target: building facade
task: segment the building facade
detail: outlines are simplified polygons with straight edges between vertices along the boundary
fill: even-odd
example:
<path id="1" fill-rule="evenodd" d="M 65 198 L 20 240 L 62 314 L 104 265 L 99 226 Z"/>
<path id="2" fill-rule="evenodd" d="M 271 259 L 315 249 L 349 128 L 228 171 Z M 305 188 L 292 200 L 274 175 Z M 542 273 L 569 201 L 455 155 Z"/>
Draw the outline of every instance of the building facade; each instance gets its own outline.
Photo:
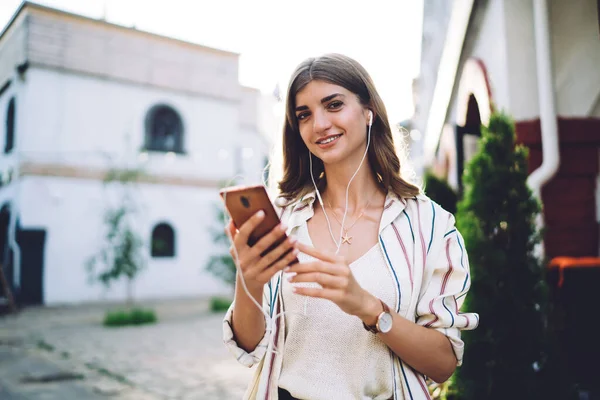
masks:
<path id="1" fill-rule="evenodd" d="M 575 384 L 580 398 L 594 398 L 600 391 L 594 371 L 594 363 L 600 356 L 600 350 L 595 335 L 599 324 L 580 317 L 595 312 L 588 297 L 600 274 L 599 242 L 600 198 L 599 172 L 600 160 L 600 4 L 595 0 L 453 0 L 449 18 L 437 12 L 440 0 L 426 0 L 424 16 L 432 19 L 423 25 L 437 26 L 429 40 L 423 37 L 422 75 L 435 79 L 422 87 L 418 97 L 428 102 L 426 116 L 416 121 L 425 134 L 423 146 L 429 168 L 460 192 L 464 166 L 477 149 L 481 125 L 486 125 L 492 112 L 503 111 L 515 120 L 516 140 L 529 148 L 529 185 L 543 203 L 544 249 L 550 267 L 547 280 L 551 288 L 552 314 L 549 318 L 549 327 L 559 342 L 556 351 L 560 358 L 560 380 L 567 385 Z M 435 76 L 426 72 L 436 70 Z"/>
<path id="2" fill-rule="evenodd" d="M 557 150 L 554 157 L 548 152 L 545 160 L 559 162 L 549 180 L 542 185 L 540 193 L 544 207 L 546 249 L 548 257 L 565 256 L 599 256 L 599 210 L 598 173 L 600 142 L 600 77 L 599 6 L 596 0 L 538 0 L 516 1 L 490 0 L 458 0 L 451 2 L 439 0 L 425 0 L 421 68 L 417 98 L 419 114 L 415 121 L 416 128 L 425 133 L 422 145 L 428 167 L 445 179 L 457 190 L 461 191 L 461 178 L 465 164 L 477 148 L 480 123 L 486 124 L 492 110 L 504 111 L 515 120 L 518 141 L 530 148 L 530 174 L 538 169 L 543 163 L 542 138 L 553 131 Z"/>
<path id="3" fill-rule="evenodd" d="M 130 219 L 144 243 L 146 267 L 134 284 L 134 294 L 137 299 L 214 295 L 230 290 L 203 269 L 214 250 L 211 228 L 221 229 L 214 210 L 219 203 L 218 187 L 236 174 L 244 176 L 244 182 L 260 184 L 270 145 L 263 129 L 262 96 L 257 90 L 240 86 L 238 79 L 239 55 L 148 33 L 25 2 L 0 35 L 0 114 L 5 134 L 1 136 L 0 241 L 3 247 L 0 256 L 7 276 L 22 303 L 51 304 L 124 299 L 125 283 L 117 283 L 110 291 L 89 283 L 85 264 L 105 243 L 105 210 L 121 206 L 125 198 L 135 207 Z M 137 171 L 127 184 L 105 181 L 115 171 Z"/>

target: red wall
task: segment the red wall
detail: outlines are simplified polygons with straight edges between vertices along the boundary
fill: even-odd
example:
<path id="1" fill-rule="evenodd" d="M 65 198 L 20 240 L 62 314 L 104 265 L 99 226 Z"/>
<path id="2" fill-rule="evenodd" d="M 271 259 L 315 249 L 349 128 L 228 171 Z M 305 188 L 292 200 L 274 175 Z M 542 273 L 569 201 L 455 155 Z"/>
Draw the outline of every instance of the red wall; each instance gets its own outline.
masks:
<path id="1" fill-rule="evenodd" d="M 545 250 L 548 257 L 563 256 L 598 256 L 599 238 L 599 226 L 596 214 L 596 182 L 599 170 L 600 128 L 600 119 L 588 118 L 558 118 L 558 124 L 560 147 L 560 164 L 558 172 L 542 189 L 542 197 L 546 227 L 545 242 Z M 540 122 L 538 118 L 537 120 L 516 122 L 517 142 L 525 144 L 529 149 L 529 173 L 539 167 L 542 161 Z"/>

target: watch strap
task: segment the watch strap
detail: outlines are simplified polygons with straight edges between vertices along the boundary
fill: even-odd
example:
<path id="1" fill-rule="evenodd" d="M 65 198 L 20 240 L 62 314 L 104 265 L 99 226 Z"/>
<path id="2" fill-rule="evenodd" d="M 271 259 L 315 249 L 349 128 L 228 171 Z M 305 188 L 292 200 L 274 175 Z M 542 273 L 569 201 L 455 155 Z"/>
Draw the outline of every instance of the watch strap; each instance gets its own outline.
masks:
<path id="1" fill-rule="evenodd" d="M 382 314 L 386 313 L 390 313 L 390 310 L 386 303 L 379 299 L 381 303 L 383 308 L 383 312 L 380 313 L 377 317 L 376 323 L 373 325 L 366 325 L 363 321 L 363 325 L 366 330 L 376 334 L 380 332 L 377 326 L 377 322 L 378 322 Z"/>

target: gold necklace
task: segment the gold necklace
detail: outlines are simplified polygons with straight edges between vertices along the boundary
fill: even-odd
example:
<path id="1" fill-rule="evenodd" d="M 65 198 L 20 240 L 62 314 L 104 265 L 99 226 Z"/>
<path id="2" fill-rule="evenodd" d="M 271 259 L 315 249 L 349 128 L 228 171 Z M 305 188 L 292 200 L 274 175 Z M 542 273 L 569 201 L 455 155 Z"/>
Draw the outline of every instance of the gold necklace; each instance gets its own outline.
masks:
<path id="1" fill-rule="evenodd" d="M 352 236 L 348 236 L 348 233 L 363 215 L 366 210 L 369 206 L 371 202 L 377 191 L 377 187 L 376 190 L 373 194 L 369 199 L 369 200 L 359 215 L 349 228 L 343 228 L 342 222 L 338 218 L 335 210 L 327 198 L 327 203 L 329 207 L 333 212 L 334 217 L 343 229 L 342 244 L 346 243 L 351 246 Z"/>

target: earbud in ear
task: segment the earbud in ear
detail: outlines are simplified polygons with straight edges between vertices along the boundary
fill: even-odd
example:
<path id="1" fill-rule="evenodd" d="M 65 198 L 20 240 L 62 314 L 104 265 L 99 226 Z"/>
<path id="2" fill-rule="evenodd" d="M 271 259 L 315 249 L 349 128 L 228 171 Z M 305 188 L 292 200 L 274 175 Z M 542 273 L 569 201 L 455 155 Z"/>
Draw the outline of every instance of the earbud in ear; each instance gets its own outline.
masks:
<path id="1" fill-rule="evenodd" d="M 370 109 L 369 111 L 369 126 L 372 126 L 373 120 L 373 113 Z"/>

